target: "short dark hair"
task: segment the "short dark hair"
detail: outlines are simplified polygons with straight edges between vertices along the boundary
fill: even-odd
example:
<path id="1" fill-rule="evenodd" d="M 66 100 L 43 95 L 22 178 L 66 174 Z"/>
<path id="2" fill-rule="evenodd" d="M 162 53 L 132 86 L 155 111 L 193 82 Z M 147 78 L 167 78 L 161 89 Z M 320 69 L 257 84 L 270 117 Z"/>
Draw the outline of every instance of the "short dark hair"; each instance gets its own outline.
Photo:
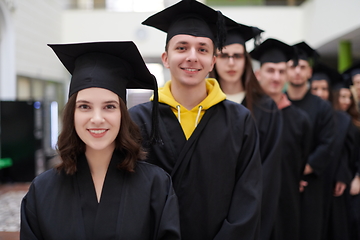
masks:
<path id="1" fill-rule="evenodd" d="M 63 111 L 63 120 L 62 118 L 63 127 L 58 139 L 57 150 L 62 162 L 55 168 L 60 171 L 63 170 L 66 174 L 73 175 L 77 170 L 77 159 L 79 155 L 85 153 L 86 145 L 80 138 L 76 132 L 74 122 L 74 116 L 76 104 L 77 93 L 74 93 L 69 99 Z M 125 158 L 118 166 L 119 168 L 130 172 L 134 172 L 136 161 L 145 159 L 146 154 L 141 145 L 141 139 L 142 141 L 140 130 L 136 124 L 132 121 L 128 112 L 127 107 L 123 100 L 119 96 L 121 116 L 121 121 L 120 130 L 115 140 L 115 149 L 120 151 L 124 154 Z"/>

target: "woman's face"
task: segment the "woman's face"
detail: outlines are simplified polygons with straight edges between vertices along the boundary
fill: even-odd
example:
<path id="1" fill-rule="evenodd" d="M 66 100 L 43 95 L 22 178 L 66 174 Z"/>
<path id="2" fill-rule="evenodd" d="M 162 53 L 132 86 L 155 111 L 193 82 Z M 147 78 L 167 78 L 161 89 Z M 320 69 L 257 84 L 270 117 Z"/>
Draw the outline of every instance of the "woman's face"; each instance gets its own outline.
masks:
<path id="1" fill-rule="evenodd" d="M 350 89 L 345 88 L 341 88 L 339 91 L 339 106 L 341 110 L 346 111 L 348 110 L 351 104 L 352 99 L 351 98 L 352 95 Z"/>
<path id="2" fill-rule="evenodd" d="M 216 63 L 215 67 L 217 72 L 219 76 L 219 80 L 222 84 L 231 83 L 235 83 L 239 81 L 244 72 L 245 64 L 245 49 L 243 45 L 239 44 L 230 44 L 223 48 L 221 52 L 217 51 Z"/>
<path id="3" fill-rule="evenodd" d="M 329 100 L 329 86 L 327 81 L 325 80 L 313 80 L 311 83 L 311 92 L 312 94 L 317 96 L 323 99 L 324 100 Z"/>
<path id="4" fill-rule="evenodd" d="M 115 140 L 120 130 L 121 118 L 120 103 L 118 95 L 111 91 L 106 89 L 93 87 L 95 88 L 89 88 L 79 91 L 77 95 L 75 108 L 74 119 L 75 130 L 80 138 L 86 145 L 86 151 L 93 150 L 106 150 L 113 151 L 115 148 Z"/>

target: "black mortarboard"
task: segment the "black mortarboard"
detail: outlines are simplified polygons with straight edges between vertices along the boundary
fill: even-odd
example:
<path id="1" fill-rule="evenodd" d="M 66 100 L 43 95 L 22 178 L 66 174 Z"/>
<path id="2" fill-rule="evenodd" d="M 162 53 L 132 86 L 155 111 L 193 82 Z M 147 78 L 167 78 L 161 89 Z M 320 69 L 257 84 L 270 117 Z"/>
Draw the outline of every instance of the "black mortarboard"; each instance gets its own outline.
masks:
<path id="1" fill-rule="evenodd" d="M 261 33 L 265 31 L 256 27 L 244 25 L 238 23 L 238 25 L 234 27 L 230 27 L 228 28 L 226 40 L 224 46 L 225 46 L 236 43 L 240 44 L 244 46 L 246 42 L 253 38 L 254 38 L 254 42 L 255 46 L 259 45 L 260 37 Z"/>
<path id="2" fill-rule="evenodd" d="M 153 119 L 153 131 L 152 138 L 157 130 L 157 117 L 158 95 L 156 78 L 150 73 L 142 57 L 135 44 L 129 40 L 122 42 L 93 42 L 65 44 L 48 44 L 53 50 L 68 71 L 72 74 L 69 91 L 69 97 L 80 90 L 93 87 L 105 88 L 115 93 L 126 103 L 126 89 L 150 89 L 154 90 Z"/>
<path id="3" fill-rule="evenodd" d="M 251 57 L 254 59 L 259 61 L 261 65 L 264 63 L 269 62 L 276 63 L 289 61 L 293 57 L 294 53 L 294 48 L 280 41 L 275 39 L 270 38 L 261 43 L 260 45 L 250 52 Z"/>
<path id="4" fill-rule="evenodd" d="M 236 26 L 236 23 L 230 19 L 222 15 L 220 11 L 217 11 L 195 0 L 183 0 L 147 18 L 142 24 L 151 26 L 167 33 L 166 44 L 174 35 L 184 34 L 199 37 L 206 37 L 212 39 L 215 45 L 220 49 L 221 49 L 226 38 L 226 26 Z"/>
<path id="5" fill-rule="evenodd" d="M 320 57 L 319 53 L 308 45 L 308 44 L 303 41 L 299 43 L 298 43 L 292 46 L 295 48 L 295 54 L 296 54 L 298 59 L 302 59 L 303 60 L 308 61 L 311 59 L 313 59 L 315 61 Z"/>
<path id="6" fill-rule="evenodd" d="M 349 86 L 348 82 L 344 80 L 342 76 L 337 70 L 330 67 L 324 64 L 319 62 L 313 68 L 313 73 L 311 79 L 310 77 L 310 81 L 322 80 L 326 80 L 328 83 L 330 88 L 335 89 L 345 88 L 349 88 Z"/>
<path id="7" fill-rule="evenodd" d="M 349 68 L 342 73 L 346 76 L 346 77 L 351 79 L 353 77 L 358 74 L 360 74 L 360 61 L 354 64 Z"/>
<path id="8" fill-rule="evenodd" d="M 48 44 L 54 51 L 65 67 L 72 75 L 69 92 L 69 97 L 76 92 L 83 89 L 93 87 L 99 87 L 108 89 L 116 93 L 126 102 L 126 88 L 136 88 L 151 89 L 155 90 L 156 86 L 156 81 L 146 66 L 135 44 L 130 41 L 126 42 L 93 42 L 83 43 L 61 44 Z"/>

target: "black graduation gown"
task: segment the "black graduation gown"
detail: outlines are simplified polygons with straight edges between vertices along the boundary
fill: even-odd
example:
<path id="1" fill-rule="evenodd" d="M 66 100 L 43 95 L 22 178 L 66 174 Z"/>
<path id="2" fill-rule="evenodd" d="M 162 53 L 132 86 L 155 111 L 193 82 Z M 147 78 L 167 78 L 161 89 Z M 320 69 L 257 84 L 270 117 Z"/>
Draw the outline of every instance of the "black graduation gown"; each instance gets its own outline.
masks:
<path id="1" fill-rule="evenodd" d="M 298 240 L 300 237 L 300 200 L 299 183 L 301 179 L 305 165 L 307 161 L 311 144 L 311 124 L 308 115 L 302 110 L 292 105 L 291 105 L 281 110 L 283 120 L 282 143 L 282 151 L 281 184 L 278 212 L 273 234 L 272 239 L 275 240 Z"/>
<path id="2" fill-rule="evenodd" d="M 303 176 L 303 180 L 307 181 L 308 185 L 301 195 L 301 239 L 306 240 L 321 240 L 323 221 L 323 194 L 324 189 L 323 184 L 323 176 L 322 174 L 331 158 L 331 148 L 335 137 L 334 128 L 333 110 L 329 102 L 325 101 L 318 97 L 311 94 L 309 90 L 301 100 L 291 100 L 293 104 L 306 112 L 310 119 L 313 131 L 312 132 L 312 144 L 308 161 L 314 172 L 308 175 Z"/>
<path id="3" fill-rule="evenodd" d="M 250 112 L 244 107 L 239 104 L 225 100 L 207 110 L 189 139 L 187 140 L 176 117 L 168 105 L 159 103 L 159 121 L 160 133 L 163 143 L 149 146 L 149 156 L 148 161 L 161 167 L 171 174 L 175 191 L 178 197 L 180 210 L 180 219 L 182 238 L 188 240 L 208 240 L 213 239 L 220 240 L 245 239 L 253 240 L 259 238 L 260 207 L 261 201 L 261 162 L 258 147 L 258 135 L 255 124 Z M 134 107 L 129 110 L 131 117 L 141 128 L 145 143 L 147 143 L 151 132 L 151 117 L 152 101 Z"/>
<path id="4" fill-rule="evenodd" d="M 332 160 L 328 165 L 324 173 L 324 224 L 324 230 L 323 240 L 328 240 L 347 239 L 349 238 L 346 209 L 346 201 L 345 194 L 338 197 L 333 197 L 333 192 L 336 182 L 344 182 L 348 187 L 352 179 L 352 176 L 350 168 L 350 159 L 352 147 L 351 132 L 350 134 L 351 119 L 349 115 L 342 111 L 334 111 L 335 129 L 336 137 L 332 147 Z"/>
<path id="5" fill-rule="evenodd" d="M 98 204 L 94 186 L 85 155 L 81 156 L 78 161 L 78 171 L 73 175 L 67 175 L 63 172 L 59 173 L 54 169 L 49 170 L 34 179 L 27 194 L 23 199 L 21 207 L 21 221 L 20 240 L 37 239 L 79 240 L 84 239 L 104 240 L 108 239 L 145 240 L 164 239 L 180 239 L 180 228 L 177 199 L 173 190 L 170 176 L 158 167 L 144 162 L 138 162 L 134 174 L 115 168 L 121 158 L 119 154 L 114 154 L 110 163 L 104 183 L 100 201 Z"/>
<path id="6" fill-rule="evenodd" d="M 261 240 L 267 240 L 270 238 L 271 232 L 274 226 L 278 204 L 280 191 L 281 171 L 281 143 L 282 121 L 281 114 L 277 107 L 276 103 L 268 96 L 265 95 L 253 104 L 253 115 L 255 119 L 256 125 L 259 132 L 261 161 L 262 161 L 262 170 L 263 186 L 262 195 L 261 218 Z M 246 107 L 246 96 L 242 103 Z"/>
<path id="7" fill-rule="evenodd" d="M 360 240 L 360 194 L 354 196 L 350 195 L 349 189 L 350 188 L 346 189 L 346 193 L 348 209 L 348 217 L 349 223 L 350 239 L 353 240 Z M 352 170 L 352 178 L 354 178 L 356 174 L 360 174 L 360 132 L 358 128 L 353 124 L 351 124 L 351 134 L 354 144 L 353 144 L 350 169 Z"/>

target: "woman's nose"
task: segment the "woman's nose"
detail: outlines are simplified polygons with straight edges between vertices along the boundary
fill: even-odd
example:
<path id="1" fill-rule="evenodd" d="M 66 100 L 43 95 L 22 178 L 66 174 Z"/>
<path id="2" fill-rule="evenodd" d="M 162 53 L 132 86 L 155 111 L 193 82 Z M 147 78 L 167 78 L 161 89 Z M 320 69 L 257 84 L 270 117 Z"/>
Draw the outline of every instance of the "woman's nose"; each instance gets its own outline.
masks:
<path id="1" fill-rule="evenodd" d="M 93 113 L 91 120 L 92 123 L 98 124 L 104 122 L 105 120 L 100 110 L 94 110 Z"/>

